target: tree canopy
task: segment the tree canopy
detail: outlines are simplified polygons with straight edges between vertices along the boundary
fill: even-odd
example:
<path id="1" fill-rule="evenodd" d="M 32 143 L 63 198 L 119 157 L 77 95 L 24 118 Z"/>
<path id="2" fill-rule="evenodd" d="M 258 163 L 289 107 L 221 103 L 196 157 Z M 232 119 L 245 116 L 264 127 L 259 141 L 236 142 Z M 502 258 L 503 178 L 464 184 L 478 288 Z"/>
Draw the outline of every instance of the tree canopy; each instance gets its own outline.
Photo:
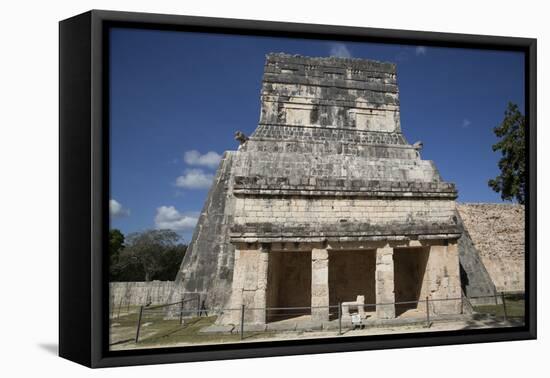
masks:
<path id="1" fill-rule="evenodd" d="M 129 234 L 126 239 L 125 247 L 119 251 L 116 261 L 111 260 L 111 280 L 116 281 L 140 281 L 163 280 L 173 280 L 176 275 L 186 251 L 187 247 L 185 244 L 179 243 L 180 237 L 176 232 L 169 230 L 147 230 L 142 232 Z"/>
<path id="2" fill-rule="evenodd" d="M 124 236 L 120 230 L 116 229 L 111 229 L 109 232 L 109 259 L 111 267 L 118 263 L 119 259 L 120 252 L 124 249 L 125 245 L 124 244 L 125 240 Z M 112 268 L 110 274 L 110 279 L 113 280 L 115 279 L 115 275 L 114 277 Z"/>
<path id="3" fill-rule="evenodd" d="M 492 146 L 493 151 L 500 151 L 502 156 L 498 164 L 501 173 L 493 179 L 489 180 L 488 184 L 495 192 L 500 193 L 502 199 L 508 201 L 516 201 L 521 204 L 525 204 L 526 180 L 525 132 L 526 125 L 525 116 L 519 111 L 517 104 L 509 103 L 505 113 L 505 117 L 501 124 L 494 128 L 494 133 L 500 140 Z"/>

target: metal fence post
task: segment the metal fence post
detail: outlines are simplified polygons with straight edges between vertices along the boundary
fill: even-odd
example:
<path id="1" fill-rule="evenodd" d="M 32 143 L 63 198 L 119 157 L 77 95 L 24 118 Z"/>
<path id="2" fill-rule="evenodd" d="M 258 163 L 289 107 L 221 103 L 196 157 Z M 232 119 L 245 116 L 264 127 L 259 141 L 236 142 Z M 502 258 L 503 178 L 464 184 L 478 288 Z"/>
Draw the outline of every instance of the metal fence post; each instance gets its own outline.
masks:
<path id="1" fill-rule="evenodd" d="M 241 312 L 240 329 L 240 338 L 242 341 L 244 337 L 243 332 L 244 334 L 244 320 L 245 310 L 245 306 L 243 303 L 241 306 Z"/>
<path id="2" fill-rule="evenodd" d="M 496 289 L 494 293 L 495 305 L 498 305 L 498 301 L 497 292 Z"/>
<path id="3" fill-rule="evenodd" d="M 201 297 L 199 293 L 197 296 L 197 317 L 200 317 L 201 315 Z"/>
<path id="4" fill-rule="evenodd" d="M 182 294 L 181 299 L 180 307 L 180 311 L 179 322 L 181 326 L 183 322 L 183 314 L 184 298 Z"/>
<path id="5" fill-rule="evenodd" d="M 426 320 L 427 322 L 426 327 L 429 328 L 430 326 L 430 317 L 429 300 L 429 296 L 426 296 Z"/>
<path id="6" fill-rule="evenodd" d="M 501 296 L 503 308 L 504 320 L 507 321 L 507 311 L 506 307 L 505 298 L 504 292 L 501 292 Z"/>
<path id="7" fill-rule="evenodd" d="M 140 306 L 140 309 L 138 319 L 137 328 L 136 332 L 135 343 L 137 344 L 139 340 L 140 329 L 142 318 L 143 310 L 144 306 Z"/>
<path id="8" fill-rule="evenodd" d="M 342 306 L 341 302 L 339 302 L 338 307 L 338 314 L 339 330 L 338 335 L 341 335 L 342 333 Z"/>

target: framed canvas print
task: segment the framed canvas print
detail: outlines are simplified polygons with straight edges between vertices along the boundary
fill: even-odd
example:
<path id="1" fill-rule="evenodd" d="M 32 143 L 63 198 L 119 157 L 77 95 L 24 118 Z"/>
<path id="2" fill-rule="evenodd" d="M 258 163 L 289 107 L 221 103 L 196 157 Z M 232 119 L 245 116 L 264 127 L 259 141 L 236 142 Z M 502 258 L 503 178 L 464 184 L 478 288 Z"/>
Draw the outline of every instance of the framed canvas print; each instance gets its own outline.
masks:
<path id="1" fill-rule="evenodd" d="M 528 339 L 536 338 L 536 175 L 536 40 L 532 39 L 101 11 L 92 11 L 60 22 L 60 356 L 91 367 L 98 367 Z"/>

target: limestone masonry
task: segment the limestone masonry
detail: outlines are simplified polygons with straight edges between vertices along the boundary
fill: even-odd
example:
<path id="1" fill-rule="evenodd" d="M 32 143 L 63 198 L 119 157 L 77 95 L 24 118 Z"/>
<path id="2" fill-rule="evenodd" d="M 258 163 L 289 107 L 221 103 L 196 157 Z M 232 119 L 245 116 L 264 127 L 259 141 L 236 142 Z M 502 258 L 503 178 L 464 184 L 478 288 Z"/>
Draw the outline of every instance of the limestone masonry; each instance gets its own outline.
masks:
<path id="1" fill-rule="evenodd" d="M 248 137 L 238 133 L 236 138 L 241 144 L 238 150 L 225 153 L 176 281 L 182 293 L 200 293 L 208 307 L 240 308 L 242 304 L 254 310 L 246 313 L 245 322 L 263 324 L 278 320 L 277 310 L 264 310 L 270 308 L 306 307 L 313 322 L 329 321 L 341 302 L 355 302 L 359 299 L 372 306 L 373 317 L 391 319 L 410 309 L 421 308 L 416 303 L 397 306 L 391 303 L 429 299 L 462 298 L 461 276 L 467 277 L 470 290 L 477 293 L 494 291 L 494 285 L 486 271 L 479 268 L 477 251 L 469 237 L 463 237 L 463 227 L 471 218 L 460 219 L 456 206 L 457 193 L 454 184 L 443 181 L 433 162 L 421 159 L 422 142 L 410 144 L 403 135 L 400 124 L 399 95 L 394 64 L 368 60 L 335 58 L 315 58 L 269 53 L 266 60 L 261 92 L 261 112 L 258 128 Z M 456 314 L 461 312 L 461 301 L 431 301 L 430 312 L 436 314 Z M 218 322 L 239 323 L 239 313 L 229 311 Z M 458 241 L 469 247 L 459 257 Z M 460 269 L 459 261 L 465 261 L 466 268 Z"/>
<path id="2" fill-rule="evenodd" d="M 116 309 L 121 306 L 125 306 L 129 305 L 134 306 L 138 306 L 150 304 L 162 304 L 167 302 L 172 292 L 176 289 L 174 281 L 152 281 L 148 282 L 110 282 L 110 307 Z"/>
<path id="3" fill-rule="evenodd" d="M 525 271 L 525 210 L 523 205 L 503 204 L 459 204 L 458 209 L 465 226 L 476 248 L 479 252 L 483 265 L 488 272 L 498 291 L 524 291 Z"/>

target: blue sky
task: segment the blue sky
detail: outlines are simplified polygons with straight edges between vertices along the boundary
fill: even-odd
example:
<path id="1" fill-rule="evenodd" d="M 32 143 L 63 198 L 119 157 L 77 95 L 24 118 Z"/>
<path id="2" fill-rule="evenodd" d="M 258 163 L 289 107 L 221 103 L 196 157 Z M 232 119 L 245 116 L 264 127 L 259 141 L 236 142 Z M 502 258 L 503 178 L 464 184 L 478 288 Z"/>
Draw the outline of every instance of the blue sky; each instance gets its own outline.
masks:
<path id="1" fill-rule="evenodd" d="M 130 29 L 112 29 L 111 34 L 110 68 L 111 72 L 111 115 L 111 226 L 127 233 L 153 228 L 172 228 L 180 232 L 185 242 L 190 240 L 193 228 L 207 194 L 209 184 L 222 152 L 238 148 L 232 134 L 238 129 L 249 135 L 257 126 L 260 110 L 259 95 L 265 55 L 270 52 L 282 52 L 312 56 L 346 56 L 372 59 L 397 63 L 402 129 L 409 142 L 424 141 L 423 159 L 434 160 L 443 178 L 457 185 L 460 202 L 501 202 L 500 197 L 487 186 L 487 181 L 498 174 L 497 162 L 501 156 L 490 149 L 496 139 L 491 129 L 501 122 L 508 100 L 524 108 L 524 66 L 523 53 L 449 48 L 242 36 Z"/>

